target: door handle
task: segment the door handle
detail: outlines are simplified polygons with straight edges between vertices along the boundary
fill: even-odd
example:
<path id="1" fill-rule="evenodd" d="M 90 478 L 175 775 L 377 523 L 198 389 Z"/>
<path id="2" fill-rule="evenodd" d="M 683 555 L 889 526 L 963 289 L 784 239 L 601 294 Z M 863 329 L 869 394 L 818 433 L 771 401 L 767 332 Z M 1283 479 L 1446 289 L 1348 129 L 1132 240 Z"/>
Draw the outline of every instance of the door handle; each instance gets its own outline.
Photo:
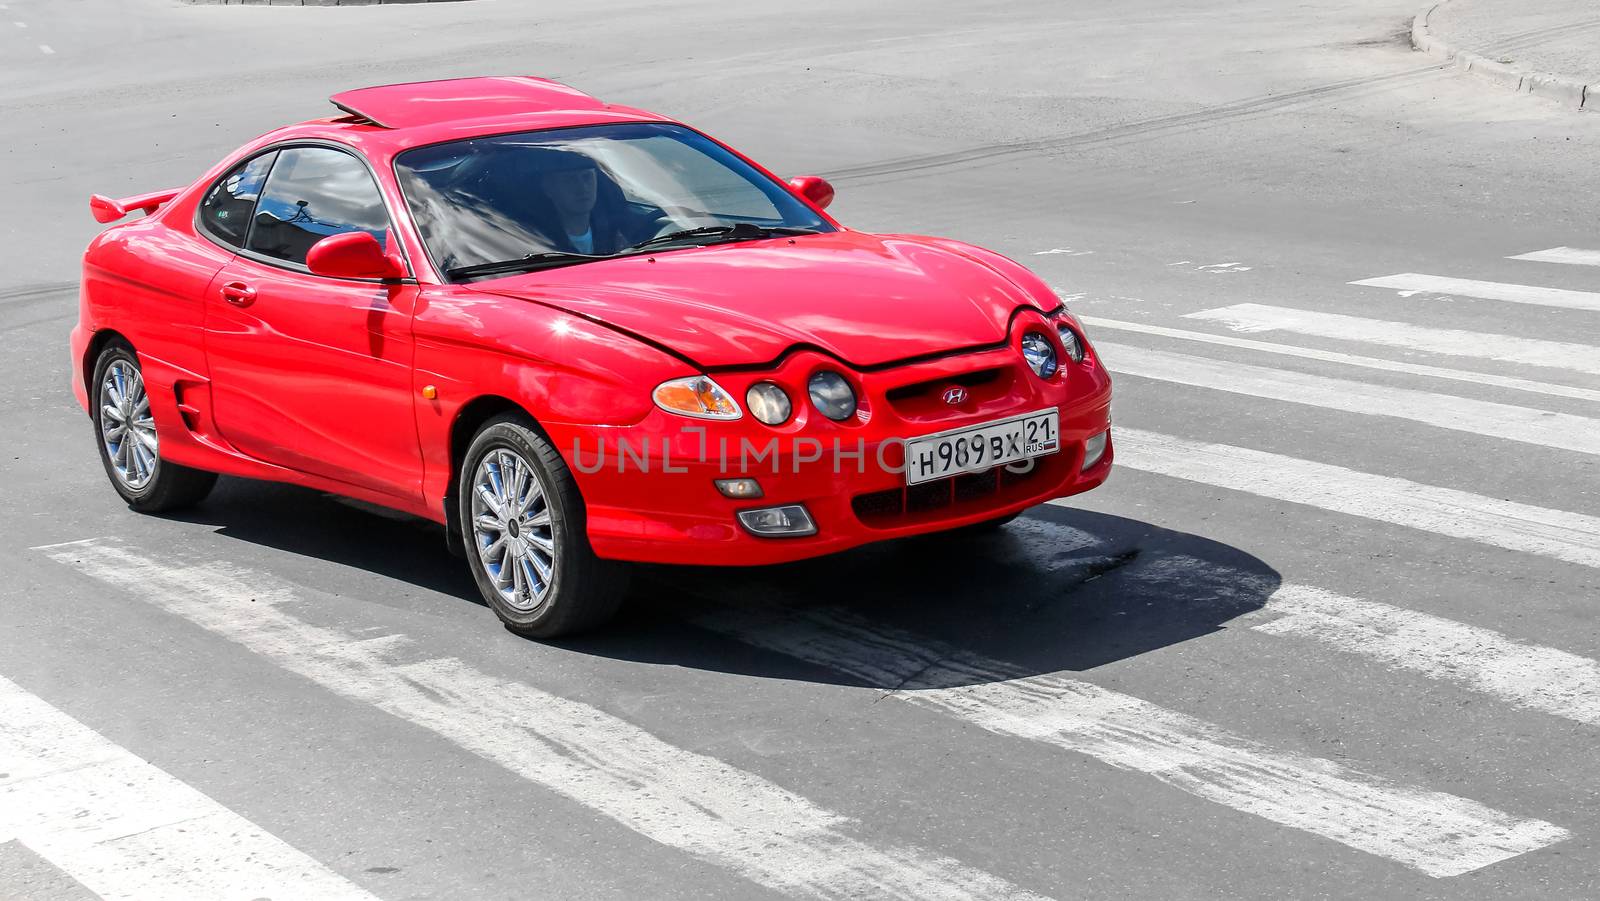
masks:
<path id="1" fill-rule="evenodd" d="M 248 285 L 241 282 L 231 282 L 223 286 L 220 291 L 222 298 L 235 306 L 246 307 L 252 304 L 256 298 L 256 290 Z"/>

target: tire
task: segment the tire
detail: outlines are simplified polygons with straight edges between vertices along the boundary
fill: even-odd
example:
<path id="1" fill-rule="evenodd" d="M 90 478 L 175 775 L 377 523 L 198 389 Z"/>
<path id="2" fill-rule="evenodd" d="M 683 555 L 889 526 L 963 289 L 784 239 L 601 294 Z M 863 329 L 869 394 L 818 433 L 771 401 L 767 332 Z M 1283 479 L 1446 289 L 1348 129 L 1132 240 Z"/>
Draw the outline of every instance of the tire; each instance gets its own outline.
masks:
<path id="1" fill-rule="evenodd" d="M 143 513 L 159 513 L 193 506 L 208 496 L 216 481 L 217 475 L 161 460 L 158 439 L 150 412 L 139 361 L 131 346 L 121 341 L 112 341 L 97 356 L 90 390 L 91 416 L 102 463 L 114 488 L 132 510 Z"/>
<path id="2" fill-rule="evenodd" d="M 528 416 L 510 414 L 490 420 L 476 434 L 466 452 L 456 488 L 463 549 L 481 595 L 509 630 L 528 637 L 553 638 L 595 628 L 612 618 L 621 605 L 629 579 L 626 565 L 596 557 L 588 540 L 584 504 L 568 466 Z M 506 507 L 506 500 L 513 500 L 522 508 Z"/>

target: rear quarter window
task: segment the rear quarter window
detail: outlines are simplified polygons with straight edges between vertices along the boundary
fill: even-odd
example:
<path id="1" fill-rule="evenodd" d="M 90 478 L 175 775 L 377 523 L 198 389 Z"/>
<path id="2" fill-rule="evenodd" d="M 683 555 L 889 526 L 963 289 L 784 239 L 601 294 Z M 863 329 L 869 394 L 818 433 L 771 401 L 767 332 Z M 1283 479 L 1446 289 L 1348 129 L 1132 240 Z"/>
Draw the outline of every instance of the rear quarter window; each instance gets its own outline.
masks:
<path id="1" fill-rule="evenodd" d="M 217 239 L 236 248 L 243 247 L 260 193 L 278 153 L 274 151 L 254 157 L 237 167 L 216 183 L 206 195 L 200 206 L 198 220 L 203 229 Z"/>

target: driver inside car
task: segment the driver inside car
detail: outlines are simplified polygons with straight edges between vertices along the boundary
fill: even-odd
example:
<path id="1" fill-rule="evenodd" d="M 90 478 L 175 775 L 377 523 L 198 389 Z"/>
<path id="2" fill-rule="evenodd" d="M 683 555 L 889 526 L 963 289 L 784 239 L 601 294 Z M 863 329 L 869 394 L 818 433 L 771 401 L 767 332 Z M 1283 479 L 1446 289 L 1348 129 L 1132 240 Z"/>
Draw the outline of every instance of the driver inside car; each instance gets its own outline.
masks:
<path id="1" fill-rule="evenodd" d="M 621 191 L 590 157 L 568 150 L 541 150 L 525 152 L 535 155 L 533 163 L 535 194 L 533 200 L 538 212 L 537 221 L 553 249 L 573 253 L 603 255 L 615 253 L 632 243 L 624 229 Z"/>

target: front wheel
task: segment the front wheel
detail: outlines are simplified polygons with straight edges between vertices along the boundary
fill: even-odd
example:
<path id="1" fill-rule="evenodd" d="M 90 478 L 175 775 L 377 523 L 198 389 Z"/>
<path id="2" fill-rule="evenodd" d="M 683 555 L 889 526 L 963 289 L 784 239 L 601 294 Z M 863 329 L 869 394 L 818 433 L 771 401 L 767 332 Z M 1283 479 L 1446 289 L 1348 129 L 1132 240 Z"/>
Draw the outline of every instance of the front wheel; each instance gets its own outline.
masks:
<path id="1" fill-rule="evenodd" d="M 92 385 L 91 409 L 101 460 L 116 492 L 137 512 L 154 513 L 184 508 L 202 501 L 215 484 L 216 475 L 161 460 L 159 442 L 138 358 L 130 346 L 117 341 L 106 346 L 97 359 Z"/>
<path id="2" fill-rule="evenodd" d="M 624 565 L 596 557 L 588 541 L 583 503 L 569 468 L 549 442 L 526 417 L 513 415 L 493 419 L 477 433 L 466 453 L 457 488 L 458 506 L 467 560 L 482 595 L 509 630 L 532 637 L 551 638 L 593 628 L 610 619 L 621 604 L 628 580 Z"/>

